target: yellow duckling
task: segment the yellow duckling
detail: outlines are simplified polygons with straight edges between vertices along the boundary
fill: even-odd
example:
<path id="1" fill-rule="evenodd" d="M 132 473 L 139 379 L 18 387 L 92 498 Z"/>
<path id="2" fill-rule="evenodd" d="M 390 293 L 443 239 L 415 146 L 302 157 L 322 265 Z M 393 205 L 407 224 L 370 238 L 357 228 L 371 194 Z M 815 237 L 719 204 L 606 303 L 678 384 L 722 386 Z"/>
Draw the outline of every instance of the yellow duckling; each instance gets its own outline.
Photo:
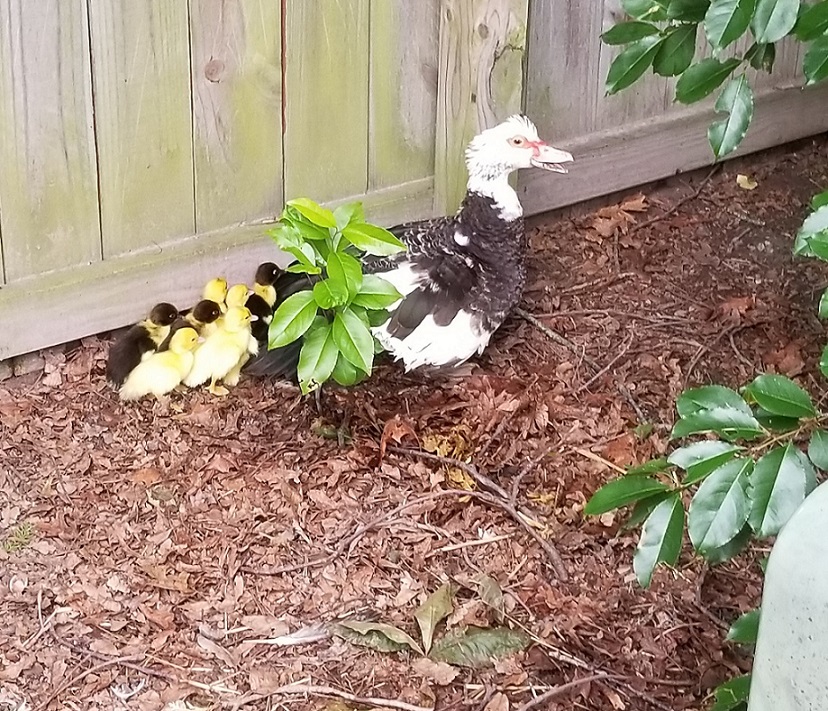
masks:
<path id="1" fill-rule="evenodd" d="M 223 314 L 229 309 L 235 307 L 244 307 L 249 289 L 245 284 L 237 284 L 226 290 L 225 300 L 220 306 Z M 200 330 L 201 335 L 206 337 L 217 331 L 224 324 L 224 314 L 212 321 L 206 322 Z"/>
<path id="2" fill-rule="evenodd" d="M 224 306 L 228 289 L 228 285 L 226 279 L 222 277 L 216 277 L 207 282 L 203 288 L 202 299 L 212 301 L 220 305 L 223 314 L 227 310 Z"/>
<path id="3" fill-rule="evenodd" d="M 193 367 L 183 381 L 188 387 L 196 387 L 210 379 L 209 391 L 215 395 L 225 395 L 229 392 L 225 387 L 216 385 L 217 380 L 223 380 L 227 385 L 234 386 L 238 381 L 238 372 L 250 354 L 258 353 L 258 345 L 251 333 L 251 322 L 253 318 L 249 310 L 243 307 L 231 306 L 216 329 L 206 337 L 205 342 L 195 351 Z"/>
<path id="4" fill-rule="evenodd" d="M 107 360 L 106 371 L 108 380 L 116 386 L 122 385 L 128 375 L 143 359 L 156 350 L 168 335 L 170 328 L 177 316 L 177 309 L 171 304 L 164 302 L 155 305 L 147 318 L 131 327 L 119 340 L 111 345 Z"/>
<path id="5" fill-rule="evenodd" d="M 193 352 L 199 338 L 195 330 L 189 327 L 183 327 L 176 331 L 170 341 L 169 350 L 154 353 L 142 361 L 131 371 L 119 391 L 119 395 L 122 400 L 135 400 L 150 394 L 158 397 L 172 391 L 191 370 L 194 360 Z"/>

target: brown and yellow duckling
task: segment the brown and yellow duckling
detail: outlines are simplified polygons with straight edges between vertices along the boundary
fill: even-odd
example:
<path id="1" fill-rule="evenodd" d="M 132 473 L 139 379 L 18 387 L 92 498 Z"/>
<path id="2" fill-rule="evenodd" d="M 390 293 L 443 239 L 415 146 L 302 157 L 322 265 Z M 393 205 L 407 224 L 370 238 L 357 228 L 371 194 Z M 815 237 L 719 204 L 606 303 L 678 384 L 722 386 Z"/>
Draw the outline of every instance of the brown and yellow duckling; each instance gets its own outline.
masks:
<path id="1" fill-rule="evenodd" d="M 126 401 L 135 400 L 150 394 L 159 397 L 168 393 L 175 389 L 192 368 L 194 360 L 193 352 L 199 340 L 197 332 L 191 327 L 182 327 L 175 332 L 170 341 L 169 350 L 153 353 L 140 362 L 128 375 L 119 391 L 120 398 Z"/>
<path id="2" fill-rule="evenodd" d="M 147 318 L 129 328 L 124 335 L 111 345 L 107 359 L 106 374 L 107 379 L 116 386 L 122 385 L 131 371 L 140 363 L 145 355 L 156 350 L 167 337 L 173 324 L 178 317 L 178 310 L 171 304 L 163 302 L 153 307 Z"/>
<path id="3" fill-rule="evenodd" d="M 275 263 L 267 262 L 260 265 L 256 272 L 253 288 L 253 293 L 248 296 L 245 306 L 259 319 L 252 324 L 252 333 L 260 344 L 266 343 L 268 338 L 268 330 L 277 298 L 276 281 L 283 272 Z"/>

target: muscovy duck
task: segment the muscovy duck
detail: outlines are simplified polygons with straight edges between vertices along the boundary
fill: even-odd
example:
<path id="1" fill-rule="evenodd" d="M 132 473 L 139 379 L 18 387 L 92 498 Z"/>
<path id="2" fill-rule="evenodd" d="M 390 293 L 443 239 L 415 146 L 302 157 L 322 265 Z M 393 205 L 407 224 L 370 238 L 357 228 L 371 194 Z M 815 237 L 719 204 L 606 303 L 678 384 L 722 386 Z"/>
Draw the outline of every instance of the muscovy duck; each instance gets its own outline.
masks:
<path id="1" fill-rule="evenodd" d="M 389 309 L 390 320 L 373 330 L 376 338 L 396 360 L 402 360 L 407 371 L 423 366 L 456 366 L 484 350 L 493 334 L 520 299 L 525 281 L 527 244 L 520 201 L 507 179 L 514 170 L 533 167 L 566 174 L 565 164 L 574 160 L 571 154 L 542 142 L 533 123 L 526 116 L 515 115 L 498 125 L 481 132 L 470 142 L 465 155 L 469 175 L 466 194 L 456 215 L 406 223 L 388 229 L 409 248 L 403 253 L 385 258 L 365 257 L 362 270 L 386 278 L 404 297 Z M 272 350 L 261 348 L 258 356 L 249 362 L 246 370 L 254 375 L 294 375 L 301 342 Z M 312 286 L 305 275 L 281 274 L 275 285 L 280 302 L 291 294 Z"/>

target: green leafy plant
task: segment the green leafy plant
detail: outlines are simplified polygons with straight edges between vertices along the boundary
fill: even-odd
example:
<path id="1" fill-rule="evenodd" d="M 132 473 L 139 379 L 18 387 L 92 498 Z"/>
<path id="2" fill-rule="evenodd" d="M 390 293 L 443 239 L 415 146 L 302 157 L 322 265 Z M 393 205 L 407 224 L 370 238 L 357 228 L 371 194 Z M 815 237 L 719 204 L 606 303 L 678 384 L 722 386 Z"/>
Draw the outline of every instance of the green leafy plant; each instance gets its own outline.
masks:
<path id="1" fill-rule="evenodd" d="M 333 633 L 351 643 L 384 652 L 412 651 L 433 661 L 451 665 L 475 668 L 488 666 L 498 659 L 524 650 L 531 640 L 524 632 L 504 626 L 484 627 L 469 626 L 446 632 L 435 640 L 435 633 L 440 625 L 454 610 L 455 587 L 447 582 L 430 595 L 414 614 L 419 631 L 420 642 L 398 627 L 380 622 L 348 621 L 334 624 L 332 628 Z M 477 594 L 493 612 L 496 619 L 503 619 L 503 593 L 494 578 L 483 575 L 477 580 Z"/>
<path id="2" fill-rule="evenodd" d="M 30 522 L 23 522 L 10 531 L 3 541 L 2 546 L 5 551 L 10 554 L 19 552 L 29 546 L 34 539 L 36 533 L 35 528 Z"/>
<path id="3" fill-rule="evenodd" d="M 747 72 L 748 67 L 771 73 L 774 64 L 777 42 L 790 35 L 805 45 L 802 68 L 807 85 L 813 84 L 828 77 L 828 0 L 809 5 L 798 0 L 622 0 L 623 9 L 630 18 L 615 25 L 602 35 L 604 43 L 623 47 L 610 66 L 606 82 L 607 93 L 613 94 L 632 85 L 650 69 L 656 74 L 668 77 L 677 77 L 675 99 L 685 105 L 698 102 L 724 85 L 715 103 L 715 112 L 724 115 L 709 127 L 708 138 L 715 157 L 719 159 L 737 148 L 748 130 L 754 113 L 754 95 Z M 749 31 L 754 41 L 741 56 L 736 56 L 732 45 Z M 705 56 L 696 61 L 697 39 L 700 25 L 706 40 Z"/>
<path id="4" fill-rule="evenodd" d="M 308 275 L 309 288 L 289 296 L 276 309 L 269 327 L 269 348 L 283 347 L 304 336 L 298 364 L 298 376 L 302 392 L 308 394 L 329 379 L 346 386 L 359 382 L 371 373 L 375 354 L 382 351 L 369 329 L 384 322 L 388 316 L 387 308 L 402 297 L 388 281 L 374 275 L 363 274 L 361 256 L 365 254 L 381 257 L 405 251 L 405 245 L 387 230 L 366 222 L 361 202 L 345 204 L 332 211 L 306 198 L 297 198 L 287 203 L 277 224 L 269 233 L 279 247 L 297 260 L 286 271 Z"/>

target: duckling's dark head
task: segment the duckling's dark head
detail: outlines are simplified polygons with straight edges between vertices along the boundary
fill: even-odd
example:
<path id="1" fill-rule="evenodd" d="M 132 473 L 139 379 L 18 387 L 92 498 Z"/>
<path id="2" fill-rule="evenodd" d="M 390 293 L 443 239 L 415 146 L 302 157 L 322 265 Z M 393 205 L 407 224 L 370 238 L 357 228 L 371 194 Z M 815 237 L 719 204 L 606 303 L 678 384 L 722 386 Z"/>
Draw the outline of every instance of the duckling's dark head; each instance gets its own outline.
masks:
<path id="1" fill-rule="evenodd" d="M 274 263 L 271 262 L 261 263 L 257 269 L 255 277 L 255 283 L 265 286 L 269 286 L 274 284 L 282 272 L 281 268 Z"/>
<path id="2" fill-rule="evenodd" d="M 197 303 L 193 309 L 192 314 L 194 319 L 201 323 L 212 323 L 216 321 L 221 314 L 221 310 L 219 304 L 214 301 L 205 299 Z"/>
<path id="3" fill-rule="evenodd" d="M 155 305 L 152 309 L 149 315 L 149 320 L 154 324 L 158 326 L 170 326 L 178 317 L 178 311 L 175 306 L 169 303 L 163 302 Z"/>

